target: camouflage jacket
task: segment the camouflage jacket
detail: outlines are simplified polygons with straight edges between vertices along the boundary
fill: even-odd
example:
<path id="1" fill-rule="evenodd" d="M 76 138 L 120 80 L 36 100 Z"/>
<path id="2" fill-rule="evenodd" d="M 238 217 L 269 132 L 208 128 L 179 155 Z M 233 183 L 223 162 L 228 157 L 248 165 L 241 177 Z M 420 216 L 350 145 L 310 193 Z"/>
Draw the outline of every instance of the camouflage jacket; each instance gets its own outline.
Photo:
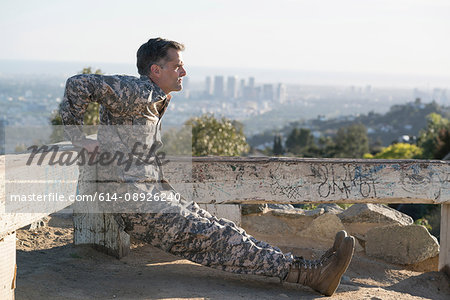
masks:
<path id="1" fill-rule="evenodd" d="M 129 76 L 107 76 L 92 74 L 75 75 L 67 80 L 63 102 L 60 107 L 60 112 L 66 133 L 72 142 L 86 137 L 82 132 L 83 118 L 89 103 L 97 101 L 100 105 L 100 126 L 98 132 L 98 138 L 101 152 L 107 151 L 113 154 L 117 152 L 126 158 L 132 157 L 133 161 L 132 165 L 112 163 L 102 167 L 98 175 L 99 179 L 117 181 L 158 181 L 162 179 L 162 172 L 159 163 L 141 163 L 145 158 L 152 157 L 162 145 L 160 132 L 161 128 L 161 118 L 166 110 L 171 97 L 167 95 L 145 75 L 140 78 Z"/>

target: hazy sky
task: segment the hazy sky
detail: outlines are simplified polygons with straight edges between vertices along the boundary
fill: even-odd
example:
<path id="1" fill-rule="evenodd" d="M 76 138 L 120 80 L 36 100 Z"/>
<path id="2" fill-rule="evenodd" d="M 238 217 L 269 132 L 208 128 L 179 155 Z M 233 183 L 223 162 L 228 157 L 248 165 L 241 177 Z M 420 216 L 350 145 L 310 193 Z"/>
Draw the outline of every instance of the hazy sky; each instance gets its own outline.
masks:
<path id="1" fill-rule="evenodd" d="M 151 37 L 161 36 L 183 42 L 187 46 L 184 56 L 185 64 L 196 66 L 293 69 L 321 71 L 358 72 L 370 72 L 432 75 L 450 78 L 450 1 L 446 0 L 279 0 L 220 0 L 144 1 L 46 0 L 0 0 L 0 59 L 16 59 L 134 63 L 137 47 Z"/>

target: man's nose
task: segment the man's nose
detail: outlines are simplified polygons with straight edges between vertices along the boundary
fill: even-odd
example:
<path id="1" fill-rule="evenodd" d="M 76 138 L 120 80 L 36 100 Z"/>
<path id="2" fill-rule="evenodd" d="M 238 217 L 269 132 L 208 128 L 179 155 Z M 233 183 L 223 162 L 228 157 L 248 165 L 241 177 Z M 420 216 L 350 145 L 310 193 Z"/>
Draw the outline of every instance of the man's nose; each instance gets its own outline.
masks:
<path id="1" fill-rule="evenodd" d="M 184 67 L 181 67 L 180 70 L 180 77 L 186 76 L 187 74 L 186 69 L 185 71 Z"/>

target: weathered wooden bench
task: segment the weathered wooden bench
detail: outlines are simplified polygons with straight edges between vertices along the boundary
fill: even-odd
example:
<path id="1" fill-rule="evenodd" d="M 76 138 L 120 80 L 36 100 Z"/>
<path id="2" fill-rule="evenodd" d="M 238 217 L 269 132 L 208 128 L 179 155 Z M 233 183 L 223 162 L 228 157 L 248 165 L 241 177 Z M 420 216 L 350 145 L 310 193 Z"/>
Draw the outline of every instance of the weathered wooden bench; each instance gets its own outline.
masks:
<path id="1" fill-rule="evenodd" d="M 420 203 L 441 205 L 441 225 L 439 269 L 450 275 L 450 163 L 442 161 L 406 160 L 305 159 L 283 158 L 211 157 L 192 158 L 171 158 L 164 167 L 166 178 L 182 195 L 195 201 L 213 213 L 239 221 L 240 215 L 239 204 L 248 203 Z M 24 164 L 29 158 L 29 154 L 21 154 L 6 158 L 6 171 L 1 172 L 2 182 L 0 192 L 0 299 L 12 299 L 14 295 L 15 277 L 15 231 L 24 226 L 38 220 L 71 204 L 66 202 L 57 203 L 43 211 L 30 213 L 30 207 L 26 212 L 22 210 L 12 211 L 6 207 L 6 187 L 18 186 L 23 193 L 33 192 L 37 194 L 62 193 L 69 194 L 86 194 L 95 193 L 95 166 L 85 167 L 83 177 L 87 181 L 80 184 L 77 191 L 78 166 L 74 165 L 68 166 L 48 165 L 49 155 L 40 166 Z M 85 206 L 74 205 L 74 244 L 91 244 L 119 258 L 127 255 L 129 248 L 129 236 L 121 230 L 110 214 L 93 213 Z M 67 145 L 59 149 L 66 151 L 75 151 L 71 146 Z M 0 158 L 0 164 L 5 169 L 5 156 Z M 41 180 L 40 184 L 30 187 L 31 182 Z"/>

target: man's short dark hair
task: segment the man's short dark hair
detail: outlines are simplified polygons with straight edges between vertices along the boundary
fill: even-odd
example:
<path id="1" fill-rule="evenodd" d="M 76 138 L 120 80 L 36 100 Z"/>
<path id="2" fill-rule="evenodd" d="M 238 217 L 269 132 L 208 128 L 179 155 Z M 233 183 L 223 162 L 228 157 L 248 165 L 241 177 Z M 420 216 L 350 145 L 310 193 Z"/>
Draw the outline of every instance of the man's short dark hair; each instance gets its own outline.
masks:
<path id="1" fill-rule="evenodd" d="M 159 38 L 152 38 L 148 42 L 141 45 L 137 52 L 137 63 L 138 73 L 141 75 L 146 75 L 150 74 L 150 69 L 153 64 L 157 64 L 161 62 L 161 60 L 168 60 L 168 49 L 173 48 L 179 51 L 183 51 L 185 47 L 183 44 L 173 41 L 165 39 Z"/>

